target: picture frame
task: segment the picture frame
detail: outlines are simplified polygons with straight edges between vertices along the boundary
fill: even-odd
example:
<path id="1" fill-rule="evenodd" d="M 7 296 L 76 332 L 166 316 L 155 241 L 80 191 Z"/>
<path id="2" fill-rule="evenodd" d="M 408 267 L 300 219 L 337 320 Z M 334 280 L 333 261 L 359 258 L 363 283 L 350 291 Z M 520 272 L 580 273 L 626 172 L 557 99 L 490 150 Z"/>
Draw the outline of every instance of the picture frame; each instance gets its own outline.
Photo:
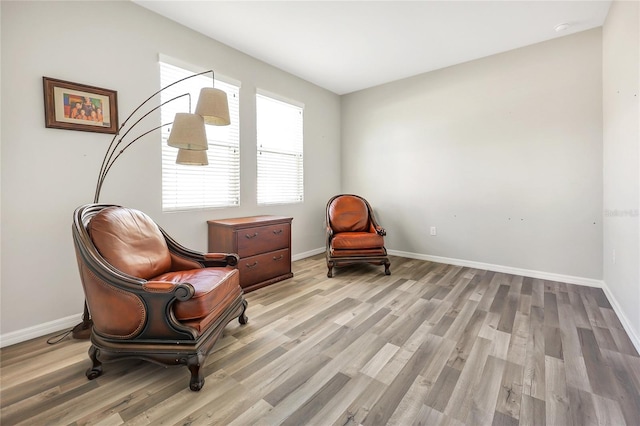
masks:
<path id="1" fill-rule="evenodd" d="M 118 130 L 117 91 L 47 77 L 43 77 L 45 117 L 45 127 L 53 128 L 115 134 Z"/>

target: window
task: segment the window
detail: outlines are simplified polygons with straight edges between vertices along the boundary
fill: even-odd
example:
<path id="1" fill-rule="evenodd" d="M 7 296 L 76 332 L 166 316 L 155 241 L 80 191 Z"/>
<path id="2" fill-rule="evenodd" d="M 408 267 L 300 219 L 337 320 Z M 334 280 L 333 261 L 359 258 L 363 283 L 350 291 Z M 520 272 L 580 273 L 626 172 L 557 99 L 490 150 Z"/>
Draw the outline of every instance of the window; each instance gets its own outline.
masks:
<path id="1" fill-rule="evenodd" d="M 162 189 L 163 211 L 239 206 L 240 186 L 239 119 L 239 86 L 215 79 L 215 87 L 227 93 L 231 123 L 227 126 L 217 126 L 205 125 L 209 147 L 207 151 L 209 166 L 189 166 L 175 164 L 178 149 L 166 145 L 171 126 L 162 127 Z M 195 110 L 200 89 L 205 86 L 212 87 L 212 79 L 210 73 L 183 81 L 163 91 L 161 95 L 161 102 L 165 102 L 188 91 L 191 95 L 191 111 Z M 160 61 L 161 87 L 164 87 L 180 79 L 194 74 L 194 72 Z M 188 98 L 184 97 L 161 106 L 161 115 L 162 123 L 172 122 L 176 112 L 188 111 Z"/>
<path id="2" fill-rule="evenodd" d="M 303 107 L 284 102 L 262 94 L 256 94 L 257 122 L 257 201 L 259 205 L 272 204 L 298 203 L 303 201 Z"/>

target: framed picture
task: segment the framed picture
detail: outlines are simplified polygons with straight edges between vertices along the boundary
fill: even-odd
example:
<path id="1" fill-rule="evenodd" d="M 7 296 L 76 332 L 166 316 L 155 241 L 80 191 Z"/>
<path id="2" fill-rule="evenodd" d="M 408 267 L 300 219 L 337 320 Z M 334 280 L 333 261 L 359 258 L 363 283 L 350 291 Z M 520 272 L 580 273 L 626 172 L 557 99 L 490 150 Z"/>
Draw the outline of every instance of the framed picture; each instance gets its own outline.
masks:
<path id="1" fill-rule="evenodd" d="M 117 102 L 117 91 L 50 78 L 43 77 L 45 109 L 45 127 L 52 128 L 116 134 L 118 127 Z"/>

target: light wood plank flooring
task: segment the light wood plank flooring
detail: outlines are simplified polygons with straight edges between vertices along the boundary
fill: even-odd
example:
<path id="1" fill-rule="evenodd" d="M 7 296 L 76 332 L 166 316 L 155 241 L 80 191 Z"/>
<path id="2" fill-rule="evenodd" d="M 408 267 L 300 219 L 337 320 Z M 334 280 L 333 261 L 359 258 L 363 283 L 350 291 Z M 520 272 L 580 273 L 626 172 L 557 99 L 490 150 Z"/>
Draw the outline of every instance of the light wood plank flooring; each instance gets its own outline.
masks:
<path id="1" fill-rule="evenodd" d="M 91 365 L 87 355 L 88 342 L 68 339 L 52 347 L 42 338 L 1 349 L 1 424 L 112 425 L 182 424 L 197 425 L 466 425 L 640 425 L 640 358 L 602 291 L 597 289 L 392 256 L 392 276 L 385 276 L 381 266 L 363 265 L 336 269 L 334 278 L 328 280 L 323 255 L 294 262 L 294 278 L 248 294 L 248 325 L 230 324 L 205 365 L 205 386 L 199 393 L 189 391 L 187 368 L 166 368 L 135 360 L 105 364 L 103 376 L 89 382 L 83 372 Z"/>

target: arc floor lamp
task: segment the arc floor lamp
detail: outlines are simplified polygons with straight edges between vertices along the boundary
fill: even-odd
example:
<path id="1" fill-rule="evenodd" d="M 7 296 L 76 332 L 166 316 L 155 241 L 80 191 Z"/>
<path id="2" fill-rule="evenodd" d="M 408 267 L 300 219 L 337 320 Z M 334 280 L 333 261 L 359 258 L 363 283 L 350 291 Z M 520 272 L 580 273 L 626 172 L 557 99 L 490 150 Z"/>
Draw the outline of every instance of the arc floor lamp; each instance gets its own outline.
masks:
<path id="1" fill-rule="evenodd" d="M 94 197 L 94 203 L 99 203 L 100 193 L 106 177 L 113 165 L 128 148 L 145 136 L 163 127 L 172 125 L 167 143 L 168 145 L 179 149 L 176 163 L 187 165 L 208 165 L 206 150 L 209 148 L 206 136 L 205 124 L 222 126 L 230 124 L 230 117 L 226 92 L 212 87 L 203 87 L 200 92 L 195 112 L 191 114 L 191 95 L 187 93 L 181 94 L 155 106 L 147 105 L 150 101 L 163 91 L 181 82 L 202 75 L 210 73 L 214 82 L 214 70 L 208 70 L 178 80 L 160 89 L 145 100 L 129 115 L 118 129 L 110 143 L 104 156 L 98 176 Z M 173 122 L 161 124 L 135 136 L 130 134 L 146 117 L 166 104 L 186 96 L 189 98 L 189 113 L 177 113 Z M 91 316 L 85 300 L 82 321 L 72 329 L 72 336 L 77 339 L 87 339 L 90 335 L 92 324 Z M 145 105 L 149 110 L 144 112 Z"/>

